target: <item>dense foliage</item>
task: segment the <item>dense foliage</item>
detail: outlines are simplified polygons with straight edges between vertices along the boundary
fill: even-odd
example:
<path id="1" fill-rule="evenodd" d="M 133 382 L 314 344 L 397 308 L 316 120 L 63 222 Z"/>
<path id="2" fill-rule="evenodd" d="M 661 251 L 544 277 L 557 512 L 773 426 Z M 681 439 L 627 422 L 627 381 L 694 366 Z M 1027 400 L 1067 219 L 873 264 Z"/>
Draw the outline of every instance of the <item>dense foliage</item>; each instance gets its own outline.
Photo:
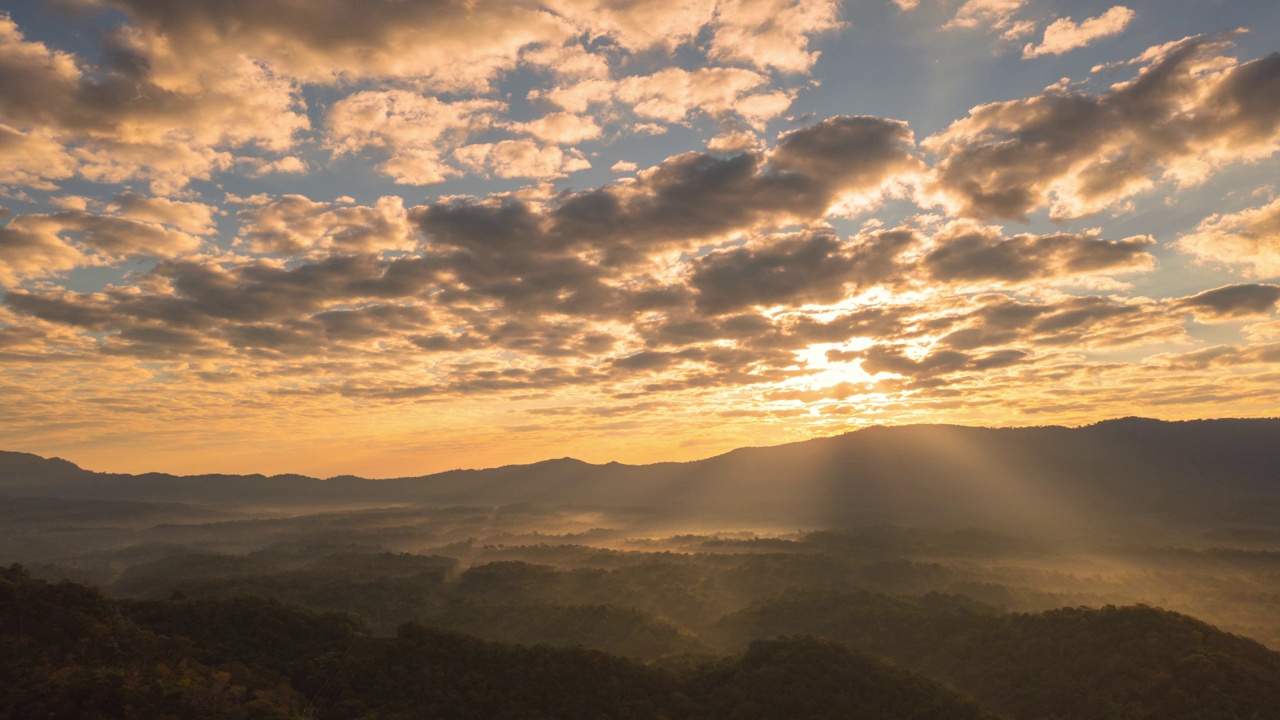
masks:
<path id="1" fill-rule="evenodd" d="M 654 660 L 674 654 L 696 653 L 705 649 L 692 635 L 641 610 L 610 605 L 573 605 L 510 603 L 491 604 L 457 601 L 438 613 L 428 616 L 431 623 L 471 634 L 525 644 L 544 643 L 553 637 L 558 645 L 600 647 L 625 656 L 643 660 Z"/>
<path id="2" fill-rule="evenodd" d="M 1189 617 L 1148 607 L 1067 608 L 1035 614 L 996 613 L 965 598 L 935 595 L 908 599 L 857 593 L 805 595 L 766 602 L 724 619 L 716 630 L 720 640 L 730 647 L 753 637 L 803 633 L 831 638 L 858 650 L 888 657 L 903 666 L 947 682 L 997 710 L 1023 720 L 1107 719 L 1223 720 L 1273 717 L 1280 706 L 1280 655 L 1255 642 L 1228 634 Z"/>
<path id="3" fill-rule="evenodd" d="M 745 656 L 692 666 L 680 674 L 596 651 L 505 645 L 408 622 L 392 637 L 368 635 L 353 618 L 339 613 L 318 613 L 262 599 L 111 602 L 95 589 L 71 583 L 50 584 L 33 578 L 17 566 L 0 572 L 0 625 L 4 639 L 0 671 L 7 682 L 0 696 L 0 718 L 114 718 L 453 718 L 550 720 L 567 718 L 680 720 L 857 717 L 866 720 L 994 720 L 994 715 L 935 683 L 828 642 L 798 638 L 752 643 Z"/>
<path id="4" fill-rule="evenodd" d="M 21 567 L 0 570 L 0 717 L 13 719 L 44 718 L 288 718 L 298 717 L 302 707 L 299 696 L 281 674 L 269 667 L 251 666 L 237 659 L 223 658 L 213 664 L 202 662 L 189 641 L 153 632 L 134 622 L 96 589 L 72 583 L 49 584 L 29 578 Z"/>

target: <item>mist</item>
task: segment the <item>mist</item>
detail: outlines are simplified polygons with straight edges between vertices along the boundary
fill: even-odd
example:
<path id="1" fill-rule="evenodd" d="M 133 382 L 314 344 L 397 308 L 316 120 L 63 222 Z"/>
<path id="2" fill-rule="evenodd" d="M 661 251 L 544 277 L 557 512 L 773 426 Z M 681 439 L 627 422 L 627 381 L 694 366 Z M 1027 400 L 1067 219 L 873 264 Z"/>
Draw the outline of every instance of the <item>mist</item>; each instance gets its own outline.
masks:
<path id="1" fill-rule="evenodd" d="M 1138 693 L 1136 679 L 1103 688 L 1087 668 L 1121 660 L 1153 684 L 1213 644 L 1217 661 L 1280 668 L 1280 498 L 1277 420 L 1161 423 L 1133 418 L 1074 429 L 1054 427 L 999 430 L 945 426 L 878 428 L 791 445 L 740 450 L 701 461 L 643 466 L 593 465 L 570 459 L 403 479 L 98 474 L 65 461 L 9 452 L 0 456 L 0 564 L 21 566 L 22 576 L 98 586 L 122 613 L 158 633 L 188 632 L 171 614 L 247 612 L 236 603 L 263 599 L 358 624 L 358 637 L 400 639 L 419 626 L 509 645 L 601 651 L 685 679 L 763 651 L 822 658 L 825 649 L 758 645 L 773 638 L 805 636 L 894 663 L 1012 717 L 1041 717 L 1064 682 L 1081 701 L 1060 717 L 1097 718 L 1098 707 Z M 1044 696 L 1011 695 L 1004 676 L 1028 672 Z M 1063 655 L 1044 643 L 1092 646 Z"/>

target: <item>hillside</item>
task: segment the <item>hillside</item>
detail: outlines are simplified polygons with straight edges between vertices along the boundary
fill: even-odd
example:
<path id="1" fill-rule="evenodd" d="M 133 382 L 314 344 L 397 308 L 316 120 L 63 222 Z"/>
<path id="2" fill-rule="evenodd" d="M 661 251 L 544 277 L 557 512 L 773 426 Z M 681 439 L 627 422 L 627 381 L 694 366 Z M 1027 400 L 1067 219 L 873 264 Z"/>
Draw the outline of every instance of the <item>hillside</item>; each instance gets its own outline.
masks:
<path id="1" fill-rule="evenodd" d="M 765 602 L 724 619 L 714 631 L 726 648 L 744 645 L 750 638 L 802 633 L 828 638 L 867 653 L 888 657 L 900 665 L 948 683 L 994 709 L 1021 720 L 1089 720 L 1100 718 L 1179 720 L 1270 717 L 1280 705 L 1280 654 L 1247 639 L 1231 635 L 1190 617 L 1148 607 L 1065 608 L 1041 613 L 996 614 L 964 598 L 933 595 L 918 599 L 890 598 L 865 593 L 804 595 Z"/>
<path id="2" fill-rule="evenodd" d="M 1146 607 L 1067 608 L 1041 613 L 1003 613 L 959 596 L 891 597 L 868 593 L 806 593 L 765 601 L 724 618 L 704 635 L 730 653 L 718 660 L 704 654 L 669 656 L 651 665 L 593 650 L 496 643 L 418 623 L 404 623 L 390 635 L 371 634 L 362 621 L 347 614 L 307 610 L 262 597 L 112 601 L 90 586 L 35 580 L 17 566 L 0 572 L 0 669 L 12 689 L 0 699 L 0 717 L 83 716 L 84 707 L 114 717 L 131 707 L 137 717 L 302 717 L 306 709 L 324 718 L 424 717 L 545 718 L 783 718 L 942 719 L 995 718 L 982 706 L 1017 720 L 1196 720 L 1204 718 L 1266 718 L 1280 703 L 1280 654 L 1183 615 Z M 581 624 L 570 608 L 528 608 L 491 608 L 490 621 L 515 626 L 543 622 Z M 486 607 L 455 608 L 481 627 Z"/>
<path id="3" fill-rule="evenodd" d="M 6 680 L 6 692 L 0 694 L 0 717 L 101 717 L 390 718 L 584 718 L 757 719 L 858 717 L 864 720 L 995 720 L 995 716 L 938 684 L 830 643 L 801 638 L 754 643 L 743 656 L 674 673 L 594 651 L 499 644 L 411 623 L 401 626 L 394 637 L 367 636 L 351 617 L 335 613 L 319 614 L 266 600 L 116 602 L 87 587 L 70 583 L 48 584 L 15 567 L 0 572 L 0 672 Z"/>

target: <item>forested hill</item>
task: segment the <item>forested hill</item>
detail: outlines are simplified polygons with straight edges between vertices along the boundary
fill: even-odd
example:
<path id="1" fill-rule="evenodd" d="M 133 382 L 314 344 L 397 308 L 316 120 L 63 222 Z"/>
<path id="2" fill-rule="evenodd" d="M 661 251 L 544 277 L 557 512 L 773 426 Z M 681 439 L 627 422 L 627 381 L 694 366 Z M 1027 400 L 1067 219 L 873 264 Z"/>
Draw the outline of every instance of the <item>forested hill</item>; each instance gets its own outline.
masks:
<path id="1" fill-rule="evenodd" d="M 888 657 L 902 666 L 946 682 L 997 711 L 1022 720 L 1116 718 L 1160 720 L 1211 718 L 1272 718 L 1280 707 L 1280 655 L 1253 641 L 1226 633 L 1191 617 L 1149 607 L 1065 608 L 1034 614 L 986 612 L 967 598 L 932 595 L 921 598 L 891 598 L 865 593 L 818 593 L 772 600 L 724 618 L 713 632 L 728 650 L 746 643 L 748 638 L 797 633 L 825 637 L 870 654 Z"/>
<path id="2" fill-rule="evenodd" d="M 751 719 L 832 718 L 942 720 L 1044 720 L 1138 720 L 1267 719 L 1280 707 L 1280 654 L 1187 617 L 1151 608 L 1065 609 L 1035 614 L 1000 614 L 958 597 L 893 598 L 868 594 L 815 594 L 768 601 L 724 619 L 715 632 L 737 655 L 669 657 L 650 665 L 598 651 L 496 643 L 415 623 L 402 624 L 393 636 L 371 634 L 360 619 L 343 613 L 312 611 L 264 598 L 112 600 L 87 585 L 38 581 L 16 566 L 0 572 L 0 718 L 73 717 L 204 718 L 584 718 Z"/>
<path id="3" fill-rule="evenodd" d="M 227 476 L 114 475 L 89 472 L 67 462 L 18 453 L 0 453 L 0 495 L 181 502 L 220 506 L 416 503 L 445 505 L 564 504 L 647 507 L 670 514 L 827 525 L 849 522 L 942 523 L 966 525 L 1019 522 L 1042 529 L 1055 524 L 1086 526 L 1132 521 L 1135 516 L 1184 518 L 1230 517 L 1238 523 L 1271 522 L 1280 511 L 1280 419 L 1168 422 L 1131 418 L 1076 428 L 1050 427 L 991 429 L 950 426 L 874 427 L 834 437 L 774 447 L 742 449 L 701 461 L 640 466 L 594 465 L 568 459 L 482 470 L 458 470 L 422 477 L 374 481 L 342 476 L 322 481 L 301 476 Z"/>
<path id="4" fill-rule="evenodd" d="M 0 571 L 0 718 L 73 717 L 197 718 L 441 718 L 528 719 L 707 719 L 859 718 L 863 720 L 997 720 L 995 715 L 933 682 L 829 642 L 800 638 L 753 643 L 743 656 L 668 671 L 595 651 L 504 645 L 414 624 L 403 625 L 395 637 L 365 635 L 356 619 L 337 613 L 317 613 L 261 599 L 117 603 L 88 587 L 69 583 L 51 584 L 30 578 L 20 566 Z"/>

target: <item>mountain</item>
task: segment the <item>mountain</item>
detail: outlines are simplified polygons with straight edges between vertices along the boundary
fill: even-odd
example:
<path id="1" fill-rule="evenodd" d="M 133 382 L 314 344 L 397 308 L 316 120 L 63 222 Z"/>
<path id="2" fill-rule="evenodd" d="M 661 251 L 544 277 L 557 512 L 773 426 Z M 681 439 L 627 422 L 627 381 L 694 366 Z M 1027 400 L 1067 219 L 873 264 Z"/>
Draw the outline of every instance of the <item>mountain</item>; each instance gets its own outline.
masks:
<path id="1" fill-rule="evenodd" d="M 28 483 L 34 486 L 89 479 L 94 473 L 84 470 L 73 463 L 59 458 L 44 458 L 34 454 L 18 452 L 0 451 L 0 487 L 21 487 Z"/>
<path id="2" fill-rule="evenodd" d="M 375 480 L 345 476 L 322 480 L 295 475 L 131 475 L 92 473 L 65 462 L 16 453 L 0 453 L 0 493 L 9 495 L 179 502 L 228 507 L 423 503 L 427 504 L 489 506 L 519 503 L 647 508 L 673 518 L 716 517 L 751 522 L 817 525 L 878 522 L 945 525 L 995 525 L 1074 530 L 1171 519 L 1193 523 L 1229 517 L 1236 525 L 1276 524 L 1280 514 L 1280 419 L 1232 419 L 1174 422 L 1128 418 L 1076 428 L 1054 426 L 998 429 L 933 425 L 869 428 L 834 437 L 764 448 L 745 448 L 700 461 L 633 466 L 617 464 L 593 465 L 569 458 L 482 470 L 457 470 L 421 477 Z"/>

